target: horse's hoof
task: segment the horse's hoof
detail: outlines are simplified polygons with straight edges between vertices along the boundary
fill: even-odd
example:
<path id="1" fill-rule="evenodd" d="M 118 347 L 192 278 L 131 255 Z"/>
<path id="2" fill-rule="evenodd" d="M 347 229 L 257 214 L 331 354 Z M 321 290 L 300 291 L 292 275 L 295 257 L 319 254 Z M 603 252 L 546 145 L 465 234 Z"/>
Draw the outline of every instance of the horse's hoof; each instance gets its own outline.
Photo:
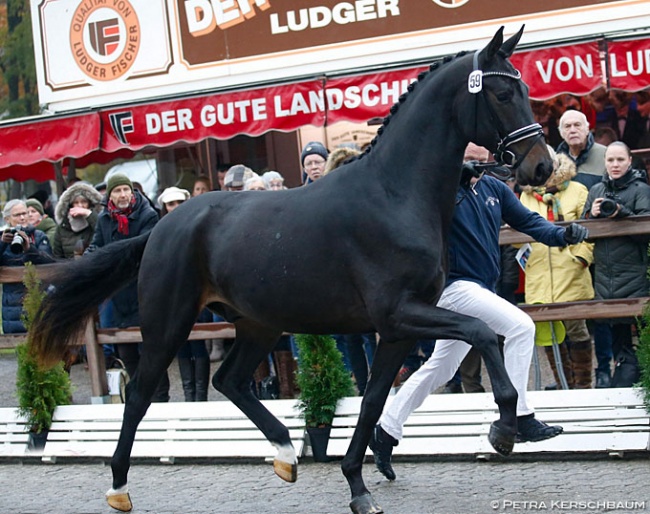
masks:
<path id="1" fill-rule="evenodd" d="M 488 439 L 493 448 L 501 455 L 506 456 L 510 455 L 513 449 L 515 440 L 515 434 L 509 434 L 495 423 L 491 423 L 490 430 L 488 435 Z"/>
<path id="2" fill-rule="evenodd" d="M 133 506 L 130 497 L 129 492 L 125 493 L 110 495 L 106 494 L 107 501 L 110 506 L 115 509 L 124 512 L 128 512 L 132 510 Z"/>
<path id="3" fill-rule="evenodd" d="M 273 463 L 274 471 L 276 475 L 286 482 L 293 483 L 297 481 L 297 464 L 293 464 L 279 460 L 275 459 Z"/>
<path id="4" fill-rule="evenodd" d="M 385 511 L 375 502 L 370 493 L 366 493 L 353 499 L 350 504 L 350 508 L 354 514 L 381 514 Z"/>

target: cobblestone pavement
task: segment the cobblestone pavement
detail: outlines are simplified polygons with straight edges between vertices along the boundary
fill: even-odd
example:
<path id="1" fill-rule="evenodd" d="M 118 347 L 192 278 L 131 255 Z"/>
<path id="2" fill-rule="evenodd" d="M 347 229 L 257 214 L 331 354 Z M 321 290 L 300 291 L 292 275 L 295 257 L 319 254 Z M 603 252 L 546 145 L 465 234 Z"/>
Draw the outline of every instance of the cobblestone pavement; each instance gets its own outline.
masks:
<path id="1" fill-rule="evenodd" d="M 375 471 L 372 463 L 367 463 L 365 469 L 366 483 L 376 501 L 390 514 L 506 514 L 547 512 L 572 514 L 580 513 L 636 514 L 650 512 L 650 468 L 648 459 L 606 459 L 597 460 L 532 462 L 509 460 L 482 462 L 397 462 L 395 468 L 399 479 L 389 483 Z M 247 514 L 259 512 L 283 514 L 336 514 L 350 512 L 348 488 L 337 462 L 322 464 L 306 462 L 300 464 L 298 481 L 293 484 L 284 483 L 274 475 L 269 464 L 161 465 L 134 464 L 131 469 L 129 483 L 134 504 L 133 514 Z M 28 465 L 2 464 L 0 468 L 0 511 L 4 514 L 103 514 L 116 513 L 104 501 L 104 492 L 110 487 L 110 467 L 99 464 Z"/>

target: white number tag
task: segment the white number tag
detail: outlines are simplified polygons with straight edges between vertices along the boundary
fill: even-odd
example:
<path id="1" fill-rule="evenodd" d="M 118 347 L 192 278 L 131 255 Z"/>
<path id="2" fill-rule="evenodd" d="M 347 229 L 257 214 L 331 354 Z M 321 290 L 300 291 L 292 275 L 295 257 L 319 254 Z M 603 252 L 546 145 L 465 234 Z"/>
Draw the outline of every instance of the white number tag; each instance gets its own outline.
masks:
<path id="1" fill-rule="evenodd" d="M 468 80 L 468 89 L 469 93 L 474 94 L 479 93 L 482 89 L 482 82 L 483 72 L 480 70 L 475 70 L 470 73 Z"/>

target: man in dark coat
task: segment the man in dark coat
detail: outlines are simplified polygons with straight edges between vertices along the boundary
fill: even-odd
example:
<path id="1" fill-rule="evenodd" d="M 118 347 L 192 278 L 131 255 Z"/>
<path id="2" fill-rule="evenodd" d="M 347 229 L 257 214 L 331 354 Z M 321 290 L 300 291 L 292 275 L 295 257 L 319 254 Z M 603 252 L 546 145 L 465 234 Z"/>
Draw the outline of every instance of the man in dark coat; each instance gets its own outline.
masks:
<path id="1" fill-rule="evenodd" d="M 95 231 L 92 242 L 87 251 L 91 252 L 98 248 L 105 246 L 113 242 L 135 237 L 150 231 L 158 221 L 158 214 L 151 206 L 148 200 L 138 191 L 134 190 L 132 182 L 126 175 L 118 173 L 110 177 L 107 182 L 107 205 L 105 210 L 99 214 Z M 115 294 L 112 299 L 113 309 L 113 320 L 116 327 L 123 328 L 134 326 L 139 326 L 139 309 L 137 289 L 137 280 Z M 139 352 L 138 345 L 130 343 L 116 345 L 118 356 L 123 362 L 129 375 L 133 376 L 139 362 Z M 169 400 L 169 380 L 166 372 L 152 400 L 160 402 Z"/>
<path id="2" fill-rule="evenodd" d="M 576 165 L 577 173 L 573 180 L 583 184 L 589 189 L 601 180 L 605 172 L 604 158 L 605 146 L 595 142 L 593 134 L 589 130 L 589 123 L 585 114 L 580 111 L 567 110 L 560 119 L 560 131 L 563 141 L 556 149 L 557 154 L 567 154 Z"/>

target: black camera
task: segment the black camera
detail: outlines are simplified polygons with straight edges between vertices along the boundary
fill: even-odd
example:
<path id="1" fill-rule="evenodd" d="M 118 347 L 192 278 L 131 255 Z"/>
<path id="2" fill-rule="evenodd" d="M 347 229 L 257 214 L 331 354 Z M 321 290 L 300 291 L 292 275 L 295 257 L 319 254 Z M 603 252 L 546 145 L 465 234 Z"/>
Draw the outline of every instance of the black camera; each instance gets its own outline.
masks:
<path id="1" fill-rule="evenodd" d="M 616 211 L 618 207 L 618 203 L 614 200 L 609 198 L 604 198 L 600 205 L 600 217 L 609 217 L 613 215 Z"/>
<path id="2" fill-rule="evenodd" d="M 9 232 L 14 235 L 14 236 L 10 244 L 10 248 L 11 252 L 15 254 L 19 254 L 23 252 L 24 248 L 24 240 L 22 236 L 18 232 L 19 230 L 22 231 L 24 230 L 22 226 L 17 226 L 9 229 Z"/>

